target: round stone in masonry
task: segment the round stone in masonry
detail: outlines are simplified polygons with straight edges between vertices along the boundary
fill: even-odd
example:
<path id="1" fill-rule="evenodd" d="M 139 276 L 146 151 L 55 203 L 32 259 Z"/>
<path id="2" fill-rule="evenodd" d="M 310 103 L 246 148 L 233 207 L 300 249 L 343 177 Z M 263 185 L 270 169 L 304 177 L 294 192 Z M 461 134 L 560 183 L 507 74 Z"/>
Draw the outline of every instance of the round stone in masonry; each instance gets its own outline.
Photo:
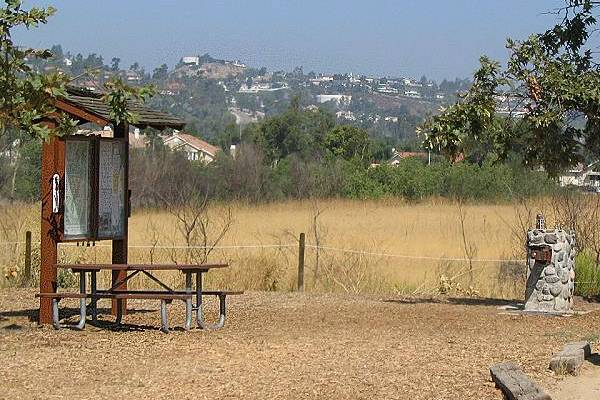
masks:
<path id="1" fill-rule="evenodd" d="M 561 294 L 563 287 L 563 285 L 558 282 L 554 283 L 550 286 L 550 293 L 555 297 L 559 296 Z"/>
<path id="2" fill-rule="evenodd" d="M 544 269 L 544 274 L 545 276 L 554 275 L 556 274 L 556 269 L 554 267 L 550 266 L 549 266 Z"/>
<path id="3" fill-rule="evenodd" d="M 539 244 L 543 242 L 544 241 L 544 237 L 541 230 L 535 230 L 534 231 L 530 231 L 528 235 L 528 240 L 529 238 L 530 243 L 535 244 Z"/>
<path id="4" fill-rule="evenodd" d="M 558 238 L 556 234 L 554 233 L 549 233 L 544 236 L 544 238 L 545 242 L 549 244 L 556 244 L 558 240 Z"/>
<path id="5" fill-rule="evenodd" d="M 564 285 L 568 283 L 570 279 L 570 274 L 568 269 L 567 268 L 563 268 L 559 270 L 558 275 L 559 278 L 562 284 Z"/>
<path id="6" fill-rule="evenodd" d="M 541 291 L 546 284 L 544 280 L 538 280 L 536 284 L 535 288 L 537 291 Z"/>
<path id="7" fill-rule="evenodd" d="M 565 300 L 569 299 L 570 295 L 570 290 L 568 285 L 563 285 L 562 292 L 561 290 L 561 295 Z"/>
<path id="8" fill-rule="evenodd" d="M 545 284 L 542 289 L 541 293 L 543 294 L 541 295 L 548 295 L 550 294 L 550 290 L 549 285 Z"/>

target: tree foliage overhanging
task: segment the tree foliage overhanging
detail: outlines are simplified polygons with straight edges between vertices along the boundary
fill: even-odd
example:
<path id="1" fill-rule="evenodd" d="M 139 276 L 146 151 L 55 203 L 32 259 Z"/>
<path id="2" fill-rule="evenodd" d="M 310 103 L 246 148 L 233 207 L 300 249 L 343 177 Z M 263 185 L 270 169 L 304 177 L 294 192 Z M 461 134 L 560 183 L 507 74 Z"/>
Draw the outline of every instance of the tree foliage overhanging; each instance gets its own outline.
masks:
<path id="1" fill-rule="evenodd" d="M 55 98 L 65 95 L 64 88 L 67 82 L 67 77 L 58 73 L 41 74 L 34 71 L 27 63 L 30 58 L 47 59 L 53 55 L 47 50 L 43 49 L 20 48 L 13 41 L 11 31 L 19 26 L 29 29 L 46 23 L 48 18 L 56 12 L 53 7 L 43 8 L 35 7 L 29 10 L 22 10 L 20 0 L 5 0 L 6 6 L 0 9 L 0 129 L 2 133 L 8 128 L 19 129 L 36 137 L 47 139 L 53 134 L 67 131 L 73 127 L 74 123 L 66 118 L 61 118 L 57 131 L 49 128 L 46 124 L 38 123 L 42 119 L 51 117 L 55 112 L 52 103 Z"/>
<path id="2" fill-rule="evenodd" d="M 48 72 L 40 73 L 30 66 L 32 61 L 50 59 L 53 55 L 51 51 L 44 49 L 23 48 L 14 43 L 11 32 L 18 28 L 30 29 L 46 23 L 56 10 L 50 6 L 46 8 L 36 7 L 24 11 L 21 0 L 5 0 L 5 6 L 0 9 L 0 136 L 4 135 L 7 129 L 20 131 L 32 137 L 47 140 L 52 137 L 71 133 L 78 123 L 63 113 L 58 113 L 54 106 L 56 99 L 66 96 L 66 87 L 72 78 L 61 72 Z M 154 92 L 151 87 L 134 88 L 124 84 L 120 78 L 116 77 L 105 84 L 106 92 L 104 98 L 109 105 L 111 119 L 116 123 L 135 122 L 136 116 L 127 109 L 127 102 L 132 99 L 143 100 Z M 48 124 L 48 120 L 54 122 L 54 127 Z"/>
<path id="3" fill-rule="evenodd" d="M 505 67 L 483 55 L 480 60 L 481 66 L 474 75 L 474 83 L 471 89 L 455 104 L 447 108 L 442 113 L 427 120 L 420 128 L 426 147 L 439 150 L 451 158 L 463 154 L 468 155 L 481 146 L 487 147 L 499 159 L 506 159 L 510 153 L 516 150 L 523 155 L 524 162 L 531 166 L 542 166 L 552 175 L 588 158 L 597 159 L 600 154 L 600 65 L 593 51 L 599 1 L 587 0 L 565 0 L 565 6 L 554 11 L 560 18 L 560 22 L 545 32 L 531 35 L 525 40 L 520 41 L 508 39 L 507 44 L 510 56 Z M 513 107 L 525 110 L 521 123 L 515 124 L 509 120 L 514 117 L 500 118 L 495 115 L 500 99 L 511 99 Z"/>

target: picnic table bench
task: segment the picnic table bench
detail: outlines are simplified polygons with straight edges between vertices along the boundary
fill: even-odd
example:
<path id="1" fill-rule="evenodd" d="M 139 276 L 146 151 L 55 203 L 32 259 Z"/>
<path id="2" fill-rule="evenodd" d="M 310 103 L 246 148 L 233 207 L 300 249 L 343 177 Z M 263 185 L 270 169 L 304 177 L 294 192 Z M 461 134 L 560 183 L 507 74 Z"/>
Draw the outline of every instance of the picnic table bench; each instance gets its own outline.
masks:
<path id="1" fill-rule="evenodd" d="M 186 306 L 186 317 L 184 325 L 185 330 L 191 329 L 193 311 L 196 311 L 196 324 L 199 329 L 218 329 L 224 327 L 226 315 L 226 297 L 230 295 L 240 295 L 243 291 L 203 291 L 202 284 L 202 275 L 212 269 L 227 268 L 228 264 L 188 264 L 184 265 L 170 264 L 55 264 L 56 268 L 68 269 L 80 275 L 80 293 L 39 293 L 35 297 L 52 299 L 52 313 L 53 325 L 57 330 L 65 326 L 60 323 L 59 312 L 59 301 L 67 298 L 80 300 L 80 316 L 78 324 L 73 327 L 80 330 L 85 327 L 87 312 L 87 307 L 91 308 L 92 321 L 97 321 L 97 302 L 101 299 L 112 299 L 117 301 L 116 323 L 120 325 L 122 318 L 122 300 L 148 299 L 161 301 L 161 331 L 169 333 L 167 306 L 174 300 L 182 300 Z M 174 290 L 151 273 L 155 271 L 182 271 L 186 277 L 185 290 Z M 202 307 L 202 296 L 217 296 L 219 300 L 219 321 L 215 324 L 210 324 L 204 321 Z M 130 290 L 121 288 L 125 283 L 140 273 L 145 275 L 160 286 L 164 290 Z M 126 271 L 127 275 L 113 284 L 109 289 L 97 289 L 97 273 L 103 270 L 120 271 Z M 87 292 L 86 273 L 91 274 L 90 292 Z M 192 282 L 195 275 L 195 288 Z M 90 304 L 86 305 L 89 298 Z M 193 302 L 195 296 L 195 305 Z"/>

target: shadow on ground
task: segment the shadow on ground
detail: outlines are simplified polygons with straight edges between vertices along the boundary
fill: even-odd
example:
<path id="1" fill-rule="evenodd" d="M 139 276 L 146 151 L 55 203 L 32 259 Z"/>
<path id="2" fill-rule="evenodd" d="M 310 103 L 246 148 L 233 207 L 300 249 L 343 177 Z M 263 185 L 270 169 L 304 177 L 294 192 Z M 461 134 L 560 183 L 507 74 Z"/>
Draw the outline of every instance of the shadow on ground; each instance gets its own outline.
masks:
<path id="1" fill-rule="evenodd" d="M 450 297 L 446 298 L 416 298 L 394 299 L 390 299 L 384 300 L 384 302 L 402 304 L 449 304 L 473 306 L 494 306 L 498 307 L 503 306 L 511 306 L 517 308 L 522 308 L 522 302 L 515 300 L 510 300 L 490 298 L 471 298 Z"/>
<path id="2" fill-rule="evenodd" d="M 0 311 L 0 322 L 9 318 L 22 317 L 26 317 L 32 322 L 36 322 L 38 319 L 38 311 L 37 307 L 36 309 L 28 309 L 9 311 Z M 66 308 L 60 308 L 60 318 L 69 318 L 74 316 L 78 316 L 80 309 L 77 307 L 70 307 Z M 128 309 L 126 314 L 142 314 L 154 312 L 156 310 L 136 309 Z M 98 308 L 98 314 L 111 314 L 111 308 Z"/>
<path id="3" fill-rule="evenodd" d="M 594 353 L 596 354 L 591 354 L 586 360 L 591 363 L 597 366 L 600 366 L 600 354 Z"/>
<path id="4" fill-rule="evenodd" d="M 11 322 L 11 320 L 23 318 L 27 318 L 30 323 L 38 321 L 38 309 L 21 309 L 23 310 L 5 311 L 0 312 L 0 330 L 21 330 L 25 328 L 27 324 L 24 325 L 16 322 Z M 125 324 L 117 325 L 113 322 L 101 319 L 94 323 L 89 320 L 85 323 L 102 329 L 114 331 L 133 331 L 154 330 L 158 329 L 154 326 L 144 325 L 135 325 Z M 79 316 L 79 308 L 71 307 L 66 308 L 61 308 L 60 313 L 61 320 Z M 132 315 L 139 314 L 143 314 L 155 312 L 155 310 L 137 309 L 128 309 L 127 314 Z M 98 308 L 98 312 L 99 316 L 110 316 L 111 312 L 111 308 Z M 6 325 L 3 323 L 9 323 Z"/>

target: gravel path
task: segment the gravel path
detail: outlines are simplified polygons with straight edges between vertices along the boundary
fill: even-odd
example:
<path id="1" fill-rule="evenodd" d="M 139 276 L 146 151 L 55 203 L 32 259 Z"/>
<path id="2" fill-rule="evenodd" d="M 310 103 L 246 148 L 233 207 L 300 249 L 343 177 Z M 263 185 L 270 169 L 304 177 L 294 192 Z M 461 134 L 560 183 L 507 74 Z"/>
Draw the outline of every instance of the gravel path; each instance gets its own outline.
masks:
<path id="1" fill-rule="evenodd" d="M 0 290 L 0 399 L 104 399 L 108 398 L 217 399 L 373 399 L 502 399 L 490 380 L 488 369 L 493 363 L 508 360 L 518 362 L 531 377 L 550 390 L 557 389 L 559 382 L 546 367 L 550 356 L 568 341 L 600 338 L 600 310 L 573 317 L 545 317 L 502 314 L 498 309 L 500 302 L 473 300 L 432 300 L 279 293 L 250 293 L 230 299 L 228 324 L 224 330 L 159 333 L 158 302 L 132 302 L 135 311 L 124 318 L 124 322 L 136 325 L 117 331 L 89 326 L 82 332 L 36 327 L 28 318 L 37 307 L 33 290 Z M 174 303 L 171 307 L 172 326 L 181 326 L 184 318 L 183 305 Z"/>

